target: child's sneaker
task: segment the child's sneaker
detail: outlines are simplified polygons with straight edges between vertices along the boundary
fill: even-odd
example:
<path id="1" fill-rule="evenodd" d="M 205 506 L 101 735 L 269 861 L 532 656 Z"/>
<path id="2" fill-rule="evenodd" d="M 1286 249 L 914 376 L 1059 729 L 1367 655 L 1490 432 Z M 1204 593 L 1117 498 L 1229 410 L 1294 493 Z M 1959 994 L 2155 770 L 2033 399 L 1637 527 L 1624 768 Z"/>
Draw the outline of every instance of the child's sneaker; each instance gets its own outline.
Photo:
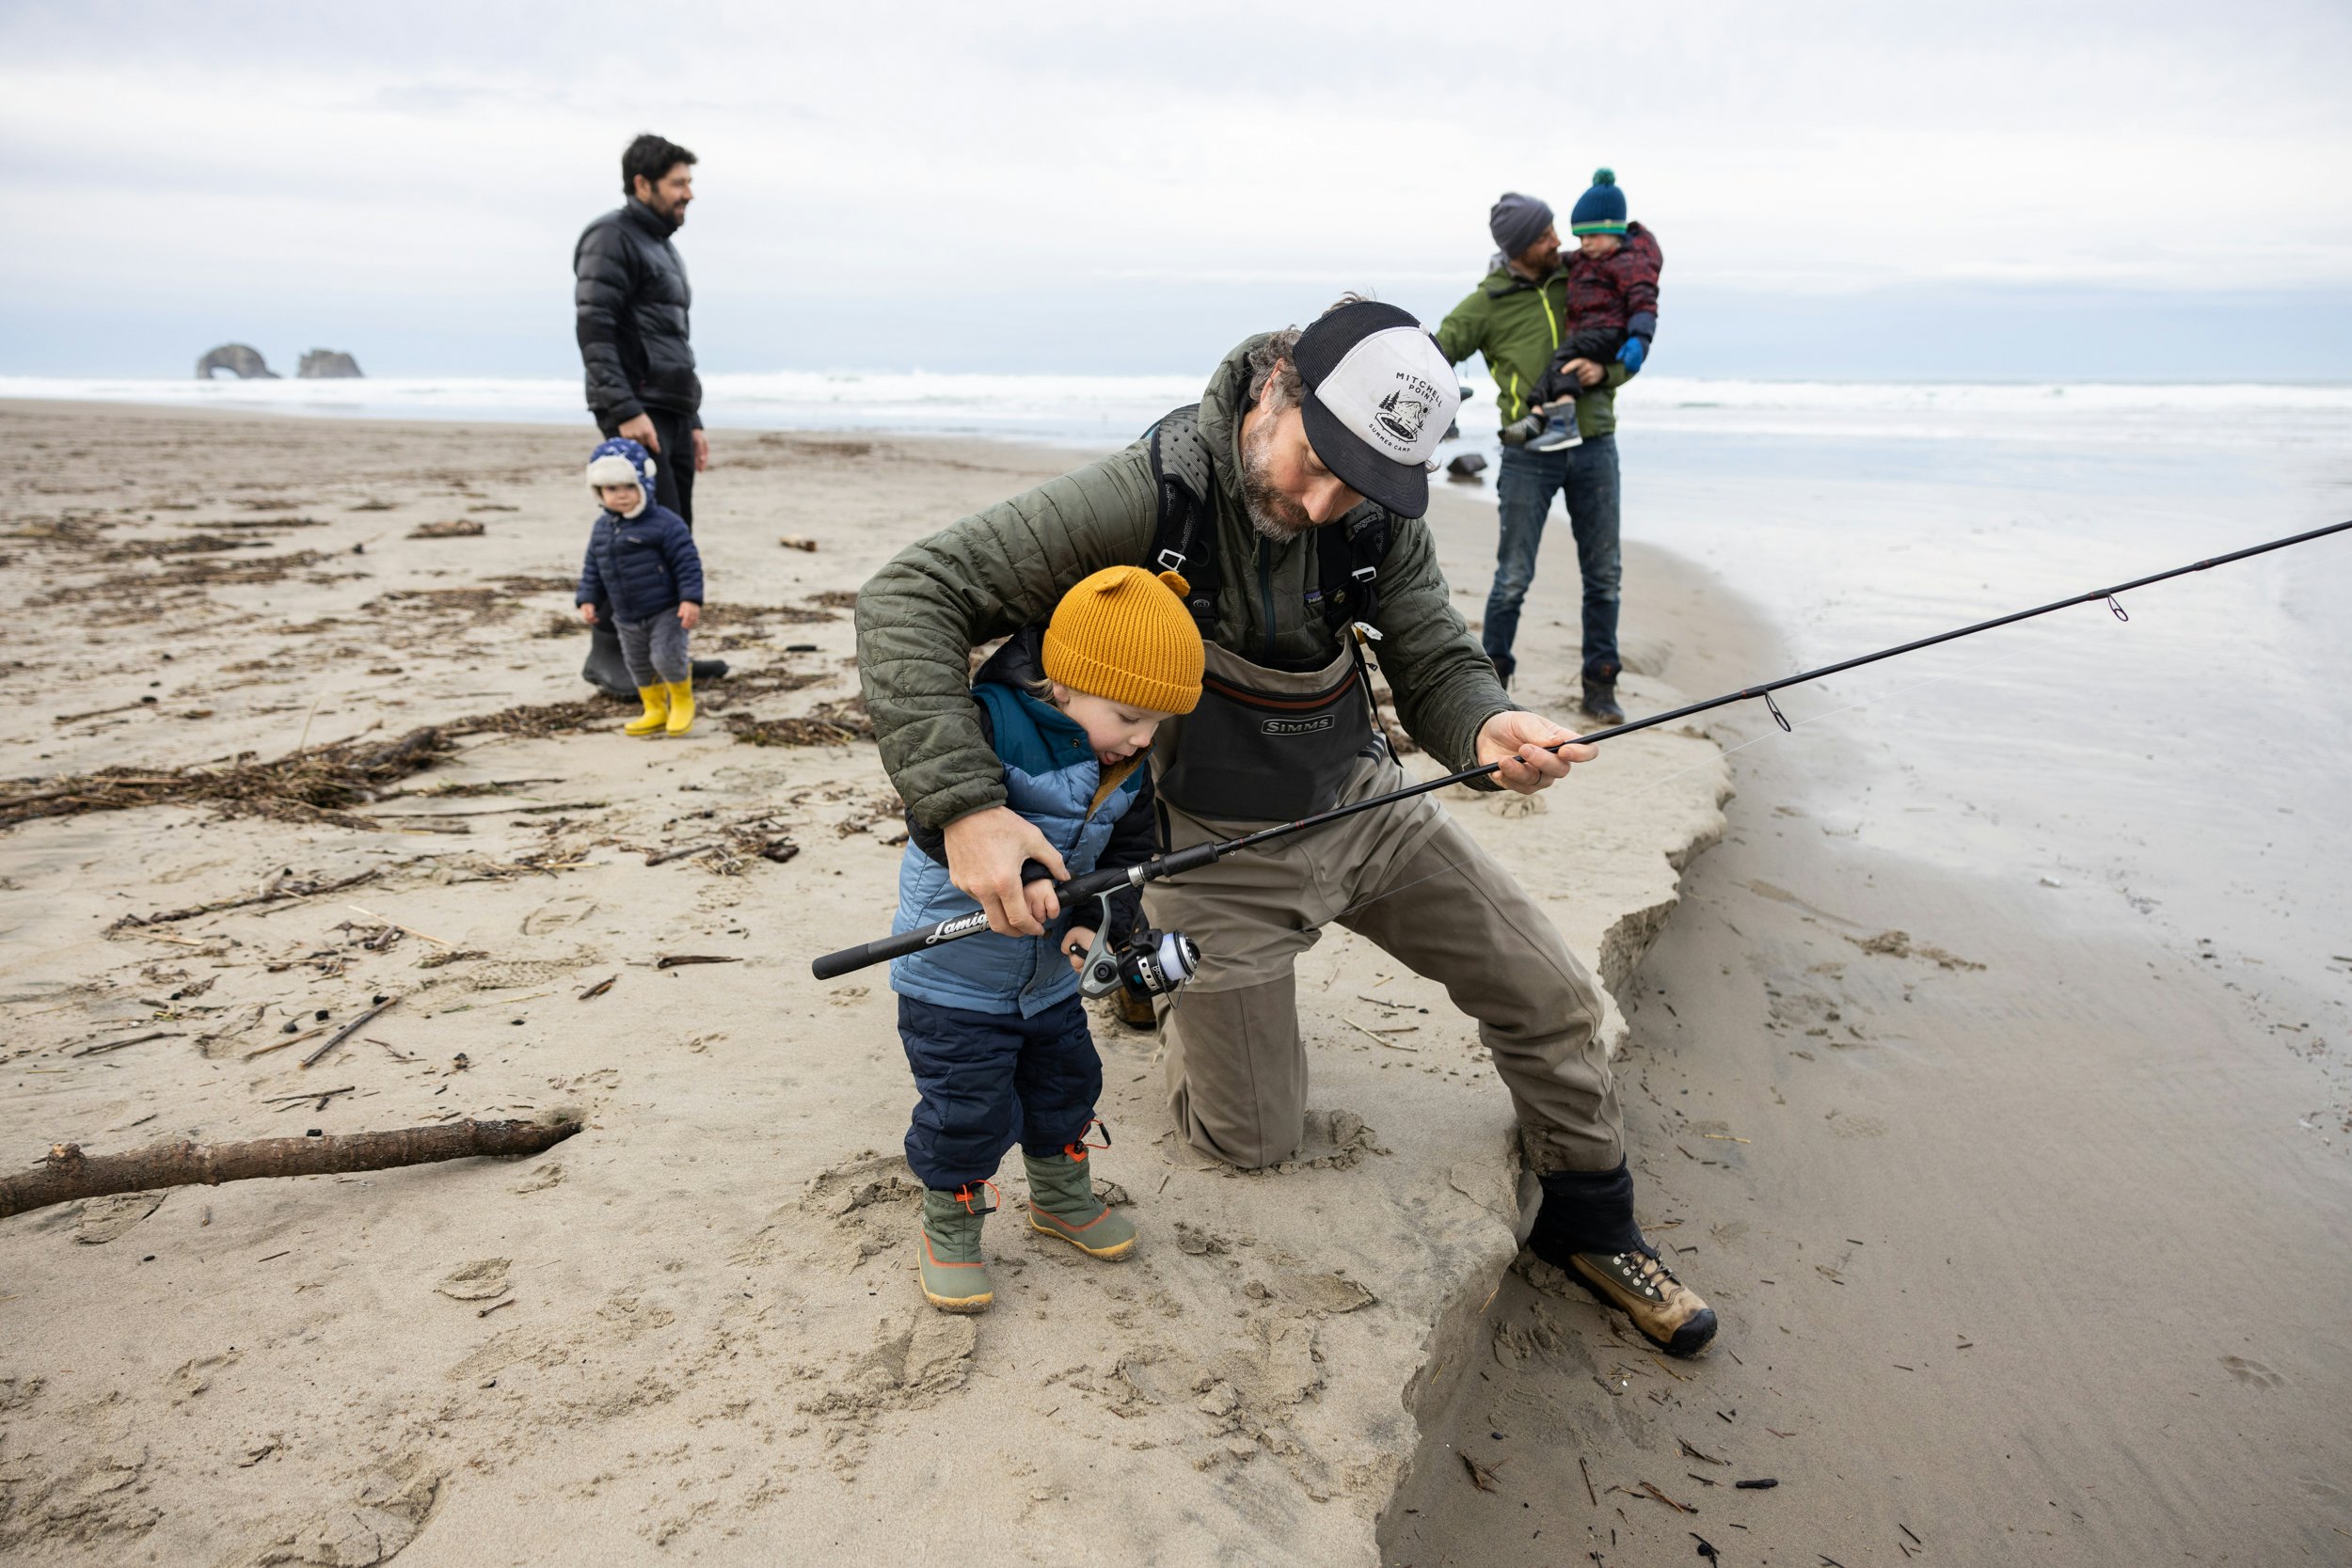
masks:
<path id="1" fill-rule="evenodd" d="M 1104 1259 L 1121 1259 L 1133 1251 L 1136 1238 L 1134 1224 L 1103 1204 L 1094 1194 L 1086 1145 L 1074 1142 L 1054 1155 L 1041 1158 L 1023 1152 L 1029 1189 L 1029 1213 L 1032 1229 L 1068 1242 L 1093 1257 Z"/>
<path id="2" fill-rule="evenodd" d="M 1564 400 L 1550 407 L 1546 429 L 1526 443 L 1527 451 L 1537 452 L 1549 452 L 1566 450 L 1581 445 L 1582 438 L 1576 420 L 1576 406 L 1573 400 Z"/>
<path id="3" fill-rule="evenodd" d="M 974 1183 L 956 1190 L 926 1189 L 919 1243 L 918 1274 L 922 1291 L 932 1306 L 946 1312 L 982 1313 L 993 1304 L 993 1284 L 979 1246 L 984 1215 L 994 1211 L 983 1195 L 988 1183 Z"/>
<path id="4" fill-rule="evenodd" d="M 1502 427 L 1499 433 L 1501 445 L 1507 447 L 1522 447 L 1544 432 L 1547 427 L 1546 417 L 1539 411 L 1532 411 L 1520 419 Z"/>

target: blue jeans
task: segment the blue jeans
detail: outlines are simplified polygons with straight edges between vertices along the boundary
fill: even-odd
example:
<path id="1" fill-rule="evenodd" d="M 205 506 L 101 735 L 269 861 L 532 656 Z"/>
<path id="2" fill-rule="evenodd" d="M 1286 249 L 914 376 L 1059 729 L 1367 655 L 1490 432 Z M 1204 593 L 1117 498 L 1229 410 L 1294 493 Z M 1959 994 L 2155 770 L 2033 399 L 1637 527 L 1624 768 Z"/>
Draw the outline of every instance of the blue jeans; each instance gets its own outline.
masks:
<path id="1" fill-rule="evenodd" d="M 1517 667 L 1512 652 L 1523 601 L 1534 578 L 1537 554 L 1553 494 L 1563 495 L 1576 544 L 1582 582 L 1582 674 L 1588 681 L 1613 682 L 1621 666 L 1616 642 L 1622 569 L 1619 527 L 1619 467 L 1613 435 L 1587 438 L 1578 447 L 1543 454 L 1507 446 L 1502 450 L 1498 489 L 1501 531 L 1496 574 L 1485 611 L 1482 644 L 1506 679 Z"/>

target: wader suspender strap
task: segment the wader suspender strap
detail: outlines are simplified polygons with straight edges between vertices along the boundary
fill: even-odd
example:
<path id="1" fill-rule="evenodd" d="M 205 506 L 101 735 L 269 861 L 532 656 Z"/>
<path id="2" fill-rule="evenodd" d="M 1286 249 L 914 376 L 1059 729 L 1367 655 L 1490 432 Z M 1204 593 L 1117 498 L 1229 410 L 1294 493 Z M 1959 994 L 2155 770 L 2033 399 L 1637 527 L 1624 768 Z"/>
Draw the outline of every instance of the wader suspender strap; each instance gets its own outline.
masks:
<path id="1" fill-rule="evenodd" d="M 1157 513 L 1148 571 L 1174 571 L 1185 578 L 1189 590 L 1184 601 L 1205 641 L 1213 631 L 1219 583 L 1214 527 L 1201 526 L 1214 510 L 1200 501 L 1213 489 L 1213 471 L 1209 452 L 1197 429 L 1198 404 L 1172 411 L 1151 428 L 1149 446 Z"/>

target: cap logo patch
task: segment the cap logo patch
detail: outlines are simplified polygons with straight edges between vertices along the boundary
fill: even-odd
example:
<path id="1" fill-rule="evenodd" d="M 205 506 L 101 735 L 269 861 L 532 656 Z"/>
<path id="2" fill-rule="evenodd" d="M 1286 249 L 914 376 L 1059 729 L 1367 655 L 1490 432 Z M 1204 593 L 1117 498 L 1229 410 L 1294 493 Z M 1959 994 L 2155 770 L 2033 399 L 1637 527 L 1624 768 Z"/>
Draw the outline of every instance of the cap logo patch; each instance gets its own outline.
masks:
<path id="1" fill-rule="evenodd" d="M 1375 421 L 1408 447 L 1418 441 L 1432 407 L 1435 390 L 1417 381 L 1412 388 L 1401 387 L 1391 391 L 1376 406 Z M 1400 380 L 1412 380 L 1400 373 Z"/>

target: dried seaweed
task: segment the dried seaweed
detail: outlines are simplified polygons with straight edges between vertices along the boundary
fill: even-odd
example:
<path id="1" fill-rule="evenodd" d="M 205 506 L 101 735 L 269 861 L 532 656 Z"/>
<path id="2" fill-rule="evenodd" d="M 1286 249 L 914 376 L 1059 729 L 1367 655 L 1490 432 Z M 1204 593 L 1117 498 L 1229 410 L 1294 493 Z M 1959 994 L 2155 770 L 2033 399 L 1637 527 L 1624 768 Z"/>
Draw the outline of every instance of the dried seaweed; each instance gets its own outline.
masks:
<path id="1" fill-rule="evenodd" d="M 158 572 L 117 574 L 86 586 L 53 589 L 51 598 L 68 602 L 92 598 L 151 593 L 160 590 L 278 582 L 294 572 L 308 570 L 335 558 L 325 552 L 307 550 L 276 555 L 228 560 L 207 557 L 185 561 Z"/>
<path id="2" fill-rule="evenodd" d="M 175 555 L 209 554 L 225 550 L 267 548 L 269 541 L 257 539 L 233 539 L 211 533 L 200 533 L 180 538 L 132 541 L 104 551 L 99 558 L 103 562 L 114 562 L 148 559 L 160 559 Z"/>
<path id="3" fill-rule="evenodd" d="M 452 737 L 478 734 L 500 734 L 529 738 L 583 730 L 601 729 L 610 724 L 622 700 L 600 697 L 547 705 L 521 705 L 494 713 L 459 720 L 445 728 Z"/>
<path id="4" fill-rule="evenodd" d="M 0 829 L 37 818 L 167 804 L 209 805 L 228 814 L 370 827 L 346 809 L 373 799 L 382 788 L 426 767 L 452 749 L 445 731 L 425 726 L 389 743 L 369 745 L 354 740 L 304 749 L 266 762 L 241 758 L 226 766 L 160 769 L 116 766 L 90 774 L 0 784 Z"/>
<path id="5" fill-rule="evenodd" d="M 702 626 L 709 631 L 737 630 L 764 624 L 798 625 L 835 621 L 839 618 L 833 610 L 799 606 L 747 604 L 721 602 L 705 606 Z"/>
<path id="6" fill-rule="evenodd" d="M 875 728 L 861 698 L 852 698 L 840 702 L 819 704 L 811 715 L 765 721 L 750 714 L 728 714 L 723 721 L 738 741 L 757 746 L 831 746 L 872 740 Z"/>

